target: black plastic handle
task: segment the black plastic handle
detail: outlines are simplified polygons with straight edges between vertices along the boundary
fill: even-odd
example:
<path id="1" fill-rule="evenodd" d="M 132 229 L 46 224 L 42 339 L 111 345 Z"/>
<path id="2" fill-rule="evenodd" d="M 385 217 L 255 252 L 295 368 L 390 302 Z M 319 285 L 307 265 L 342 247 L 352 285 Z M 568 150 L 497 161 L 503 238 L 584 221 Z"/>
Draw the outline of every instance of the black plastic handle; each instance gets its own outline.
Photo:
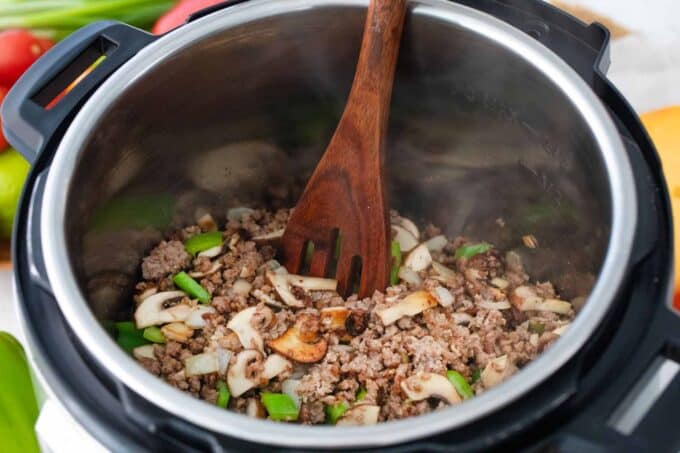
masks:
<path id="1" fill-rule="evenodd" d="M 9 142 L 31 163 L 35 164 L 42 153 L 55 139 L 59 139 L 67 124 L 81 105 L 104 80 L 144 47 L 155 39 L 153 35 L 133 27 L 113 21 L 105 21 L 92 24 L 77 31 L 58 44 L 37 61 L 15 84 L 2 103 L 2 117 L 4 133 Z M 62 91 L 91 65 L 100 56 L 106 57 L 98 66 L 53 106 L 47 107 Z"/>

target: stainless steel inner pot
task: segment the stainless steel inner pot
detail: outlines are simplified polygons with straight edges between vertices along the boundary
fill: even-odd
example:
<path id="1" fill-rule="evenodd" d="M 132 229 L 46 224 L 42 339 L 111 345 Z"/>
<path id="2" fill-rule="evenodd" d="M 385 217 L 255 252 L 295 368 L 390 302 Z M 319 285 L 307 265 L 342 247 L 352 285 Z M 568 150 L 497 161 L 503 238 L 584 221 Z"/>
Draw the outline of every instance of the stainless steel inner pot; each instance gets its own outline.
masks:
<path id="1" fill-rule="evenodd" d="M 623 278 L 635 231 L 636 200 L 630 167 L 616 129 L 599 100 L 565 63 L 529 36 L 489 16 L 443 0 L 412 0 L 399 60 L 392 105 L 387 162 L 391 205 L 409 217 L 443 226 L 447 234 L 487 240 L 504 249 L 519 251 L 534 278 L 553 280 L 564 297 L 590 296 L 570 330 L 545 354 L 503 384 L 462 405 L 419 417 L 369 427 L 347 428 L 297 426 L 250 419 L 201 402 L 152 377 L 119 348 L 97 321 L 111 320 L 130 309 L 132 286 L 139 277 L 139 260 L 169 227 L 193 223 L 198 214 L 208 211 L 222 219 L 229 207 L 292 205 L 331 136 L 351 84 L 365 13 L 366 0 L 253 0 L 210 15 L 170 33 L 144 49 L 105 82 L 79 112 L 59 146 L 48 176 L 43 209 L 43 245 L 48 275 L 61 308 L 73 330 L 105 368 L 139 394 L 171 413 L 211 430 L 257 442 L 304 447 L 341 447 L 383 445 L 419 438 L 469 423 L 528 393 L 575 354 L 599 324 Z M 535 235 L 540 245 L 535 251 L 522 246 L 522 235 Z"/>

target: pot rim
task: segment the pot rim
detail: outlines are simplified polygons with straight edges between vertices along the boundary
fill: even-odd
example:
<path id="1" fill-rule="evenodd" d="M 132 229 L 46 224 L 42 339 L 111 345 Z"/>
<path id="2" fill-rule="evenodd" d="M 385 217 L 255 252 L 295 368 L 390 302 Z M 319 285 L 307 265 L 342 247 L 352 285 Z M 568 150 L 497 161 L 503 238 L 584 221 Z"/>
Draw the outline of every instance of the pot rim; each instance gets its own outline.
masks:
<path id="1" fill-rule="evenodd" d="M 460 405 L 423 415 L 366 427 L 338 427 L 293 425 L 253 419 L 207 404 L 153 377 L 122 350 L 99 324 L 80 290 L 69 262 L 66 246 L 64 184 L 71 181 L 81 151 L 98 120 L 119 94 L 154 67 L 197 40 L 256 19 L 322 6 L 366 6 L 368 0 L 289 0 L 282 2 L 251 0 L 211 14 L 163 36 L 143 49 L 106 80 L 78 112 L 59 145 L 47 178 L 41 216 L 41 232 L 46 270 L 57 302 L 72 330 L 100 364 L 135 392 L 171 414 L 213 431 L 249 441 L 291 447 L 340 448 L 382 446 L 418 439 L 468 424 L 514 401 L 548 378 L 577 353 L 603 319 L 625 274 L 633 243 L 637 220 L 637 202 L 633 175 L 625 149 L 615 126 L 603 105 L 582 79 L 567 64 L 545 47 L 519 30 L 491 16 L 458 4 L 441 0 L 412 0 L 411 13 L 444 20 L 475 32 L 521 56 L 564 92 L 588 125 L 600 148 L 608 173 L 608 186 L 611 195 L 612 225 L 606 256 L 588 301 L 565 334 L 549 350 L 500 385 Z"/>

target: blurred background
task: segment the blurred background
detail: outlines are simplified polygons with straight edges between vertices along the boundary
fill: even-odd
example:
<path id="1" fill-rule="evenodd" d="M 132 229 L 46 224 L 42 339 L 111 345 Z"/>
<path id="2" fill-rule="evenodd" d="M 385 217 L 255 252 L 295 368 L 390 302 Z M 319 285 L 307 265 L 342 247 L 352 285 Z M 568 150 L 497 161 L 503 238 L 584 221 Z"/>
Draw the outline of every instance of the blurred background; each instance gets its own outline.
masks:
<path id="1" fill-rule="evenodd" d="M 551 0 L 552 4 L 567 11 L 588 23 L 596 21 L 608 27 L 612 34 L 611 63 L 608 75 L 640 115 L 656 145 L 662 159 L 676 218 L 680 213 L 680 1 L 669 0 Z M 116 19 L 161 34 L 181 25 L 191 13 L 224 0 L 0 0 L 0 103 L 12 85 L 31 64 L 72 31 L 97 20 Z M 39 411 L 30 386 L 29 370 L 22 356 L 21 347 L 10 336 L 0 333 L 0 447 L 0 451 L 35 451 L 38 447 L 32 432 Z M 9 249 L 13 219 L 23 183 L 29 169 L 28 164 L 7 142 L 0 131 L 0 330 L 21 339 L 13 308 L 11 259 Z M 676 221 L 675 261 L 680 263 L 680 232 Z M 680 282 L 676 274 L 676 307 L 680 308 L 680 299 L 677 295 Z M 64 439 L 82 443 L 88 442 L 83 436 L 76 439 Z M 1 439 L 13 439 L 11 445 L 5 445 Z"/>

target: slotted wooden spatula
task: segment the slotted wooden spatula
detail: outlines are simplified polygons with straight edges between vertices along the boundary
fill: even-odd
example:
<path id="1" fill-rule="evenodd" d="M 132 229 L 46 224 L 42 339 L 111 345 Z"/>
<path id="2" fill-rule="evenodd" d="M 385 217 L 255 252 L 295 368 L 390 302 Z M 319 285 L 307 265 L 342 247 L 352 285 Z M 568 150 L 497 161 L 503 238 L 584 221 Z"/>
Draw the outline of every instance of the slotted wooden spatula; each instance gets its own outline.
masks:
<path id="1" fill-rule="evenodd" d="M 338 235 L 340 238 L 335 277 L 338 281 L 338 292 L 346 296 L 358 282 L 359 297 L 368 297 L 376 290 L 384 290 L 388 283 L 390 270 L 390 236 L 387 201 L 383 174 L 385 141 L 392 87 L 406 9 L 406 0 L 370 0 L 356 73 L 346 106 L 338 126 L 321 160 L 312 175 L 291 217 L 282 240 L 284 265 L 290 273 L 301 273 L 308 244 L 313 242 L 314 250 L 309 267 L 309 275 L 329 277 Z"/>

